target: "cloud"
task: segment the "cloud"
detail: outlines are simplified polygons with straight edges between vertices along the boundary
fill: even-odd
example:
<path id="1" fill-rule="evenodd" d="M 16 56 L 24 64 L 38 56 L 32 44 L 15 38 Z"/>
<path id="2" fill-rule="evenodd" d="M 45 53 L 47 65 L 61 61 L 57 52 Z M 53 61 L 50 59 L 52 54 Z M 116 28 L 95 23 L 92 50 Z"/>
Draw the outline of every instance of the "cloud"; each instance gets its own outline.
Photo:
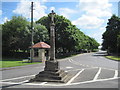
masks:
<path id="1" fill-rule="evenodd" d="M 104 25 L 105 20 L 106 18 L 106 20 L 110 17 L 112 16 L 112 12 L 110 8 L 111 8 L 112 4 L 110 4 L 108 0 L 100 1 L 102 0 L 80 0 L 78 5 L 77 6 L 79 9 L 80 7 L 80 12 L 84 13 L 77 19 L 73 21 L 73 24 L 80 26 L 81 28 L 88 29 L 93 29 L 98 28 L 102 26 L 103 23 Z"/>
<path id="2" fill-rule="evenodd" d="M 92 16 L 82 15 L 81 17 L 71 23 L 75 24 L 73 25 L 77 25 L 82 28 L 89 29 L 94 29 L 100 27 L 104 22 L 104 20 L 102 19 L 100 19 L 96 17 Z"/>
<path id="3" fill-rule="evenodd" d="M 77 13 L 77 11 L 67 8 L 61 8 L 57 11 L 59 11 L 60 15 L 62 15 L 67 18 L 69 19 L 71 17 L 69 16 L 75 13 Z"/>
<path id="4" fill-rule="evenodd" d="M 28 19 L 32 18 L 31 17 L 31 2 L 28 2 L 24 0 L 20 0 L 22 1 L 18 4 L 16 9 L 12 11 L 16 14 L 18 14 L 23 16 L 27 18 Z M 47 15 L 46 14 L 45 11 L 47 8 L 47 7 L 43 5 L 39 2 L 34 2 L 33 5 L 34 6 L 33 9 L 34 7 L 33 14 L 34 20 L 37 20 L 43 16 Z"/>
<path id="5" fill-rule="evenodd" d="M 54 10 L 55 12 L 55 7 L 50 7 L 50 11 Z"/>
<path id="6" fill-rule="evenodd" d="M 98 9 L 93 9 L 95 10 L 90 10 L 86 12 L 87 15 L 92 16 L 99 17 L 97 18 L 104 17 L 108 17 L 112 16 L 112 13 L 106 10 Z"/>
<path id="7" fill-rule="evenodd" d="M 105 27 L 101 27 L 101 28 L 97 30 L 92 30 L 94 31 L 90 34 L 88 35 L 94 38 L 101 44 L 102 42 L 102 35 L 106 30 L 106 28 Z"/>
<path id="8" fill-rule="evenodd" d="M 10 21 L 8 18 L 9 17 L 5 17 L 1 19 L 0 24 L 4 24 L 5 22 Z"/>
<path id="9" fill-rule="evenodd" d="M 8 21 L 9 21 L 8 17 L 4 17 L 3 21 L 4 23 Z"/>

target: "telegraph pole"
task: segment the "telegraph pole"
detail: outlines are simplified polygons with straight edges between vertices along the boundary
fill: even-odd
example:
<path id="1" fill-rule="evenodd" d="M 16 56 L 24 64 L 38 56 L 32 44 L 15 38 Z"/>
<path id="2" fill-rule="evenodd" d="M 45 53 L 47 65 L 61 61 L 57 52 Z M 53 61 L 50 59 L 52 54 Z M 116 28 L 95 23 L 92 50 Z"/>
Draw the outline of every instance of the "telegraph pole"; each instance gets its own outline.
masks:
<path id="1" fill-rule="evenodd" d="M 34 46 L 33 37 L 33 2 L 31 2 L 31 55 L 30 53 L 31 61 L 32 64 L 33 60 L 33 52 L 34 54 L 33 49 L 33 44 Z"/>

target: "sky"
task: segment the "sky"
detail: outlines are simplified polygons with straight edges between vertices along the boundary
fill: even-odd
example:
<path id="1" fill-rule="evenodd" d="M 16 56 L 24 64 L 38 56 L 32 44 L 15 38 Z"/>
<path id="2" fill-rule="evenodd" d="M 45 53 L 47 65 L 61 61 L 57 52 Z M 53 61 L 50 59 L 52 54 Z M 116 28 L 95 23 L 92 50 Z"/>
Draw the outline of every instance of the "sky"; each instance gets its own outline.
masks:
<path id="1" fill-rule="evenodd" d="M 1 17 L 0 24 L 6 23 L 5 22 L 10 20 L 12 17 L 13 16 L 22 16 L 26 17 L 29 22 L 30 18 L 31 10 L 30 12 L 31 5 L 31 1 L 35 2 L 34 3 L 34 21 L 36 21 L 42 17 L 45 16 L 51 12 L 51 10 L 54 10 L 58 15 L 62 15 L 68 19 L 72 22 L 72 24 L 76 25 L 79 29 L 87 35 L 93 38 L 99 42 L 100 43 L 102 43 L 102 34 L 105 32 L 106 28 L 105 28 L 107 24 L 109 18 L 114 14 L 118 15 L 118 1 L 120 0 L 3 0 L 5 1 L 1 1 L 0 6 L 1 4 L 0 15 L 2 18 Z"/>

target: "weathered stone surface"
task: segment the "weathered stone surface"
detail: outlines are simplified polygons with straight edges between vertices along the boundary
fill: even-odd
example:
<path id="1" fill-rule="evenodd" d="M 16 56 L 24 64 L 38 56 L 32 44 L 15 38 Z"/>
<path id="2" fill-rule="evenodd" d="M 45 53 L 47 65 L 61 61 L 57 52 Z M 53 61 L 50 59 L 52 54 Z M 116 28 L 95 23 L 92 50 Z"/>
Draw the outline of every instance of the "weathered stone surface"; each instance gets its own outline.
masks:
<path id="1" fill-rule="evenodd" d="M 60 71 L 43 71 L 36 75 L 35 78 L 31 79 L 30 82 L 57 82 L 64 83 L 68 81 L 68 79 L 69 81 L 71 77 L 72 76 L 62 70 L 58 70 Z"/>
<path id="2" fill-rule="evenodd" d="M 50 60 L 45 62 L 45 66 L 44 71 L 41 72 L 34 77 L 36 78 L 31 79 L 30 82 L 43 82 L 41 81 L 48 82 L 67 82 L 70 78 L 71 75 L 70 75 L 62 70 L 60 70 L 58 61 L 56 61 L 55 56 L 55 29 L 54 18 L 54 14 L 55 14 L 53 10 L 52 9 L 52 13 L 50 13 L 52 17 L 51 18 L 51 22 L 52 20 L 50 27 L 50 47 L 51 45 L 50 52 Z"/>
<path id="3" fill-rule="evenodd" d="M 36 75 L 35 78 L 31 79 L 30 82 L 43 82 L 41 81 L 48 82 L 63 82 L 61 83 L 66 82 L 71 78 L 70 76 L 72 75 L 70 75 L 64 71 L 62 70 L 60 70 L 59 65 L 60 64 L 56 61 L 57 62 L 51 61 L 47 61 L 46 60 L 45 65 L 44 71 L 40 72 L 38 72 L 40 73 Z"/>
<path id="4" fill-rule="evenodd" d="M 45 64 L 45 69 L 43 70 L 48 71 L 58 71 L 60 69 L 59 64 L 56 60 L 56 62 L 54 61 L 46 61 Z"/>

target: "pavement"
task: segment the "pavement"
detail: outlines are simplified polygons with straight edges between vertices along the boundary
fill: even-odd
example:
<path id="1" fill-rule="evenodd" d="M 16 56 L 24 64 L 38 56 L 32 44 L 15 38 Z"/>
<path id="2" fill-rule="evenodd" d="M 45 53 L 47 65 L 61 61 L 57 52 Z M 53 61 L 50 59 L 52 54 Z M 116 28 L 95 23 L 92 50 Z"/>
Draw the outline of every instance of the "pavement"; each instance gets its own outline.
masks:
<path id="1" fill-rule="evenodd" d="M 118 82 L 120 78 L 119 75 L 120 70 L 118 66 L 119 62 L 110 60 L 104 57 L 105 54 L 106 56 L 106 52 L 105 52 L 99 51 L 101 52 L 93 53 L 87 53 L 81 54 L 71 57 L 59 60 L 60 68 L 62 70 L 63 70 L 73 76 L 72 77 L 67 83 L 61 83 L 45 82 L 41 82 L 29 83 L 28 80 L 31 80 L 29 79 L 34 78 L 35 75 L 44 70 L 44 63 L 30 65 L 22 66 L 11 68 L 4 69 L 0 71 L 1 73 L 2 71 L 2 80 L 0 80 L 0 82 L 2 85 L 1 89 L 2 88 L 118 88 L 119 84 Z"/>

